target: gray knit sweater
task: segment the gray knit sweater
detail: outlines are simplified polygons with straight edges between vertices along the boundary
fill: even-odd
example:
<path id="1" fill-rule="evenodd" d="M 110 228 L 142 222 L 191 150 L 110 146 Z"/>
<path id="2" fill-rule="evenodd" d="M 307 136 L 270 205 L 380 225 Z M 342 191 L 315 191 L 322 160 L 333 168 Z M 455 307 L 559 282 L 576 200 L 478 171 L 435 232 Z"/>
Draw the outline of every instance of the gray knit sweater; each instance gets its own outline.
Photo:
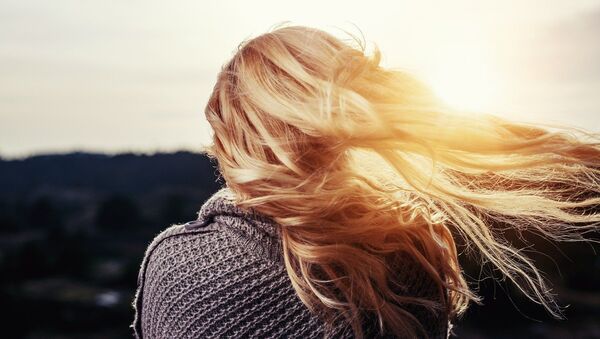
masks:
<path id="1" fill-rule="evenodd" d="M 222 188 L 201 206 L 198 219 L 184 224 L 171 226 L 158 235 L 148 247 L 139 272 L 138 287 L 134 301 L 135 319 L 132 325 L 136 338 L 353 338 L 351 328 L 343 323 L 326 332 L 321 320 L 309 311 L 296 295 L 292 287 L 283 264 L 281 243 L 279 239 L 279 225 L 267 217 L 254 211 L 243 210 L 234 204 L 232 192 L 227 188 Z M 426 327 L 430 338 L 447 338 L 448 321 L 413 307 L 412 312 Z M 410 282 L 415 296 L 434 295 L 435 286 L 424 278 L 423 272 L 407 269 L 405 275 Z M 365 325 L 366 333 L 376 333 L 370 327 Z"/>

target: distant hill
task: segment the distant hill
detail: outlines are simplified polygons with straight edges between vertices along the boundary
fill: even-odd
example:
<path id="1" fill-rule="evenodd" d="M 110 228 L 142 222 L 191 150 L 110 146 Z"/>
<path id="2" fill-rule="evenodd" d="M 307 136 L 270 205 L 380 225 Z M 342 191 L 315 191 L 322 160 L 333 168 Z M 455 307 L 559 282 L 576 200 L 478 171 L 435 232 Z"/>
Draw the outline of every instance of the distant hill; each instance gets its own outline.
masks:
<path id="1" fill-rule="evenodd" d="M 146 246 L 158 232 L 173 224 L 195 219 L 203 202 L 220 187 L 215 166 L 206 156 L 187 152 L 149 155 L 127 154 L 112 155 L 80 153 L 41 155 L 18 160 L 0 160 L 0 299 L 11 312 L 3 315 L 3 337 L 11 338 L 32 337 L 70 337 L 74 333 L 82 333 L 80 337 L 92 337 L 100 333 L 100 337 L 127 338 L 131 336 L 128 328 L 132 314 L 131 305 L 139 267 Z M 106 296 L 110 296 L 110 303 L 105 303 Z"/>
<path id="2" fill-rule="evenodd" d="M 34 156 L 20 160 L 0 160 L 0 197 L 7 198 L 17 196 L 26 196 L 40 190 L 83 189 L 101 193 L 108 192 L 137 195 L 147 193 L 161 187 L 167 186 L 186 189 L 195 188 L 212 191 L 218 188 L 215 165 L 204 155 L 187 152 L 161 153 L 153 155 L 140 155 L 128 153 L 124 154 L 112 155 L 85 153 L 76 153 Z"/>
<path id="3" fill-rule="evenodd" d="M 127 154 L 110 155 L 86 153 L 76 153 L 35 156 L 19 160 L 0 160 L 0 232 L 53 227 L 74 230 L 88 229 L 107 224 L 114 228 L 128 222 L 132 227 L 137 224 L 147 228 L 161 228 L 170 223 L 194 218 L 202 203 L 223 184 L 218 179 L 216 164 L 204 155 L 187 152 L 176 152 L 151 155 Z"/>

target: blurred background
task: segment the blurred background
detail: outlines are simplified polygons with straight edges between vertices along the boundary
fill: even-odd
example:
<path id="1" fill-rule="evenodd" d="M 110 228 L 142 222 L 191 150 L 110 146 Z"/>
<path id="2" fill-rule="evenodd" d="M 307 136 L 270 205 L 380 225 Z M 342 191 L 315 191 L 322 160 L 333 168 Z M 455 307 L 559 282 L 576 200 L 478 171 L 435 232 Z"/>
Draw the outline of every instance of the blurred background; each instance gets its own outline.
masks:
<path id="1" fill-rule="evenodd" d="M 283 21 L 319 27 L 344 38 L 344 30 L 365 38 L 369 50 L 376 44 L 383 51 L 383 65 L 406 70 L 428 82 L 442 99 L 473 114 L 490 113 L 525 122 L 568 125 L 600 133 L 600 0 L 494 1 L 301 1 L 162 1 L 0 0 L 0 316 L 4 338 L 122 338 L 131 337 L 132 301 L 138 269 L 146 246 L 158 232 L 171 224 L 195 219 L 201 204 L 220 186 L 214 164 L 196 151 L 212 139 L 209 126 L 202 111 L 221 66 L 233 55 L 238 44 Z M 510 285 L 480 276 L 489 269 L 472 264 L 468 258 L 460 258 L 484 300 L 482 305 L 473 305 L 455 329 L 460 338 L 600 338 L 600 247 L 586 244 L 553 244 L 526 234 L 535 246 L 528 250 L 552 282 L 567 319 L 556 322 L 539 306 L 523 299 Z"/>

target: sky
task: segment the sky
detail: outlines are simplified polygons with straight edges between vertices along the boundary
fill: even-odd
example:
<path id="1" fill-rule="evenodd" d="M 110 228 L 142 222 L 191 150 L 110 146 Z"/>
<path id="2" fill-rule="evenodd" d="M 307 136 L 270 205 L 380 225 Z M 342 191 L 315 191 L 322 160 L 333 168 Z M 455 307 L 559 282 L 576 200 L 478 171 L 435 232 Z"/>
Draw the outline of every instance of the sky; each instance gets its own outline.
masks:
<path id="1" fill-rule="evenodd" d="M 600 132 L 600 0 L 441 1 L 312 1 L 244 1 L 72 0 L 0 0 L 0 157 L 19 158 L 34 154 L 84 151 L 113 153 L 130 151 L 148 153 L 181 150 L 195 150 L 211 141 L 211 130 L 204 118 L 204 107 L 221 66 L 232 56 L 240 42 L 266 32 L 276 24 L 286 21 L 320 28 L 342 37 L 344 30 L 364 36 L 368 46 L 377 45 L 382 52 L 384 66 L 403 69 L 425 80 L 449 104 L 469 111 L 490 113 L 525 122 L 558 123 Z"/>

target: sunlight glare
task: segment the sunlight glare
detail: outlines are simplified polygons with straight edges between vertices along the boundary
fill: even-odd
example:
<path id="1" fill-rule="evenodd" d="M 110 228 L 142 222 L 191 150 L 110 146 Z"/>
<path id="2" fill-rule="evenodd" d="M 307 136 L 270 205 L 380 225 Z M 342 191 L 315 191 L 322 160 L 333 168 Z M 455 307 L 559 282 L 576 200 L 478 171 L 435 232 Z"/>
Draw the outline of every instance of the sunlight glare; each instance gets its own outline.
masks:
<path id="1" fill-rule="evenodd" d="M 426 77 L 434 91 L 441 99 L 454 108 L 468 111 L 479 112 L 492 110 L 498 101 L 500 82 L 491 64 L 478 49 L 472 47 L 458 46 L 452 46 L 439 55 L 434 61 L 430 72 Z"/>

